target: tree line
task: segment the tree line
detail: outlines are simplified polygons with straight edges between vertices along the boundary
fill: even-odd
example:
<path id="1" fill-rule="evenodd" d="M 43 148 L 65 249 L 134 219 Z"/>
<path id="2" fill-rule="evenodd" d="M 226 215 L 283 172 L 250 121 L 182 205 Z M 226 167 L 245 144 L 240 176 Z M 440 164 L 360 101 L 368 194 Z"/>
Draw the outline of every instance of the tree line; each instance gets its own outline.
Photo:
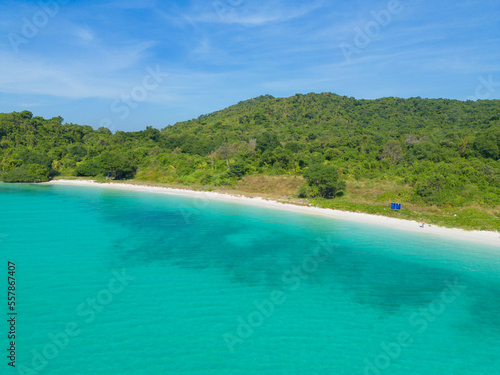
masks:
<path id="1" fill-rule="evenodd" d="M 231 186 L 247 174 L 304 176 L 307 181 L 297 193 L 301 196 L 319 196 L 330 198 L 343 194 L 346 180 L 394 181 L 411 187 L 411 193 L 404 199 L 421 205 L 436 205 L 497 207 L 500 203 L 500 100 L 465 101 L 412 98 L 408 99 L 390 98 L 363 100 L 327 93 L 277 98 L 268 95 L 241 102 L 226 109 L 160 129 L 149 127 L 141 131 L 112 133 L 109 129 L 63 123 L 62 117 L 46 119 L 32 115 L 29 111 L 0 114 L 0 179 L 5 182 L 45 181 L 54 176 L 108 176 L 118 179 L 130 178 L 176 184 L 220 186 Z"/>

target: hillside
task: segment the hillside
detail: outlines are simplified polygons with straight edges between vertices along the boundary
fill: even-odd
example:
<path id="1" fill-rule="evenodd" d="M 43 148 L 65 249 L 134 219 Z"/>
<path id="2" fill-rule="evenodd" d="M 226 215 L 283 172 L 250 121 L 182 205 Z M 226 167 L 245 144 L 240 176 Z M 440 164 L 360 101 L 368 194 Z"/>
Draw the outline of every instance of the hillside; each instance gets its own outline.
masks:
<path id="1" fill-rule="evenodd" d="M 303 182 L 302 176 L 310 166 L 320 164 L 334 167 L 347 185 L 344 196 L 329 200 L 315 199 L 316 204 L 348 209 L 381 212 L 388 202 L 397 200 L 420 214 L 439 215 L 462 211 L 462 217 L 475 218 L 457 224 L 472 227 L 500 228 L 500 100 L 465 102 L 452 100 L 412 98 L 408 99 L 390 98 L 362 100 L 324 93 L 320 94 L 295 95 L 289 98 L 260 97 L 239 103 L 223 110 L 158 130 L 150 127 L 140 132 L 111 132 L 103 127 L 95 131 L 89 126 L 64 124 L 61 117 L 46 120 L 27 111 L 0 115 L 0 138 L 1 180 L 8 182 L 42 180 L 57 176 L 109 176 L 170 184 L 232 189 L 254 193 L 272 194 L 272 186 L 287 186 L 283 191 L 276 187 L 275 195 L 298 194 L 298 189 Z"/>

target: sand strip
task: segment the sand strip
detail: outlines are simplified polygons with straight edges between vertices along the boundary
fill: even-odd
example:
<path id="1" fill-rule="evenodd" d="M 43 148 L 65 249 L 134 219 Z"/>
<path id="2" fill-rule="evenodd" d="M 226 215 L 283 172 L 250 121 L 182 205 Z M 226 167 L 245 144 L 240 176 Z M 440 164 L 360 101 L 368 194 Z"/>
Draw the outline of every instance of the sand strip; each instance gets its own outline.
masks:
<path id="1" fill-rule="evenodd" d="M 425 225 L 424 229 L 419 222 L 368 214 L 296 205 L 287 203 L 283 203 L 258 197 L 254 198 L 214 192 L 206 192 L 163 187 L 142 185 L 137 185 L 122 183 L 99 183 L 89 180 L 54 180 L 47 183 L 59 185 L 92 186 L 97 187 L 146 192 L 158 193 L 205 199 L 211 199 L 235 203 L 264 207 L 286 211 L 309 214 L 314 214 L 343 220 L 347 220 L 389 227 L 395 229 L 441 236 L 466 241 L 500 247 L 500 233 L 488 231 L 468 231 L 460 229 L 455 229 L 439 227 L 434 225 Z"/>

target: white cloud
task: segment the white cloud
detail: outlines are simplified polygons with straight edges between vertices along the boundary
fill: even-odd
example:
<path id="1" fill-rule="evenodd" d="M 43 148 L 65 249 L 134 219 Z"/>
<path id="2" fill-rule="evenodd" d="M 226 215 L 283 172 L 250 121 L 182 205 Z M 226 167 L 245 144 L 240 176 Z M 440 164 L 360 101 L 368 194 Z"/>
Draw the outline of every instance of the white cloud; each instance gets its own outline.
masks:
<path id="1" fill-rule="evenodd" d="M 210 42 L 208 38 L 204 37 L 206 38 L 203 38 L 197 47 L 191 51 L 191 54 L 198 55 L 207 55 L 212 51 L 212 47 Z"/>
<path id="2" fill-rule="evenodd" d="M 83 56 L 69 56 L 64 59 L 54 59 L 49 56 L 39 56 L 31 54 L 15 55 L 5 54 L 1 63 L 2 72 L 9 72 L 0 76 L 0 90 L 5 93 L 23 93 L 75 98 L 99 97 L 104 98 L 110 98 L 127 92 L 140 83 L 146 72 L 145 70 L 149 63 L 139 64 L 144 58 L 145 52 L 154 44 L 150 42 L 144 42 L 119 48 L 100 45 L 84 52 Z"/>
<path id="3" fill-rule="evenodd" d="M 199 13 L 192 18 L 193 22 L 206 23 L 236 24 L 249 27 L 256 26 L 261 26 L 272 23 L 278 23 L 287 21 L 305 16 L 314 10 L 320 7 L 322 2 L 318 1 L 297 7 L 282 1 L 275 1 L 264 3 L 257 3 L 249 4 L 249 2 L 242 1 L 239 5 L 232 6 L 230 2 L 223 0 L 211 1 L 211 9 L 207 10 L 204 6 L 202 11 L 198 11 Z"/>
<path id="4" fill-rule="evenodd" d="M 89 42 L 93 40 L 94 39 L 94 35 L 90 29 L 82 27 L 77 30 L 77 36 L 81 39 L 86 42 Z"/>
<path id="5" fill-rule="evenodd" d="M 156 6 L 158 1 L 154 0 L 143 0 L 139 1 L 135 0 L 120 0 L 118 1 L 112 1 L 107 3 L 103 3 L 102 5 L 108 7 L 116 9 L 116 8 L 129 9 L 137 9 L 152 8 Z"/>

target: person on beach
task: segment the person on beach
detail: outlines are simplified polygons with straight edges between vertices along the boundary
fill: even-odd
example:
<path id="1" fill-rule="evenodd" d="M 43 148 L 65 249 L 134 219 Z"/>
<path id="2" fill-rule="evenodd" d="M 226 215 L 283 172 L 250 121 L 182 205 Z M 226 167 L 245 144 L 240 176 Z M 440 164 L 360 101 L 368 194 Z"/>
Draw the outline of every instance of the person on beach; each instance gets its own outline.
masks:
<path id="1" fill-rule="evenodd" d="M 425 222 L 426 221 L 422 220 L 422 228 L 424 228 Z"/>

